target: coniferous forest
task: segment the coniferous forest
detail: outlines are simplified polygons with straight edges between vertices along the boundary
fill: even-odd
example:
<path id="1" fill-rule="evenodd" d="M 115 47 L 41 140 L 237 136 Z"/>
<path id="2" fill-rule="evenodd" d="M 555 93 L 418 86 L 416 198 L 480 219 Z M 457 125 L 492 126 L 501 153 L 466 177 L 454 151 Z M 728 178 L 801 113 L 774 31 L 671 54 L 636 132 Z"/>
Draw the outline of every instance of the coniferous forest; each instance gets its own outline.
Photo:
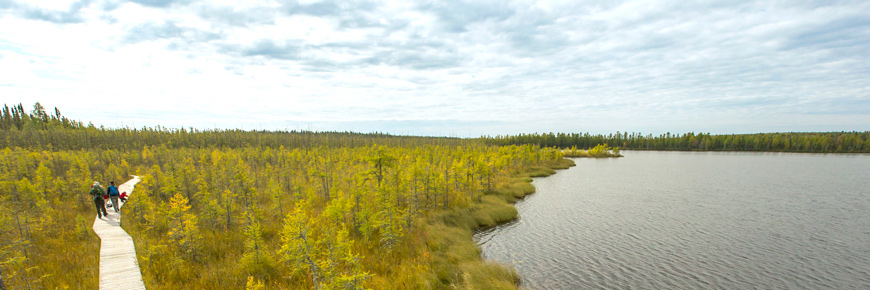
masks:
<path id="1" fill-rule="evenodd" d="M 809 152 L 870 152 L 869 133 L 784 133 L 748 135 L 668 134 L 660 136 L 620 133 L 608 135 L 546 134 L 488 137 L 473 139 L 398 136 L 344 132 L 292 132 L 150 128 L 100 128 L 64 118 L 57 108 L 51 115 L 37 102 L 29 113 L 20 105 L 3 108 L 0 129 L 0 284 L 8 289 L 98 289 L 99 240 L 91 229 L 95 218 L 94 206 L 87 193 L 93 181 L 123 183 L 135 174 L 142 179 L 123 211 L 123 227 L 134 239 L 145 284 L 150 289 L 515 289 L 520 279 L 512 270 L 482 259 L 472 239 L 472 230 L 516 219 L 517 211 L 510 203 L 534 191 L 530 177 L 546 176 L 574 164 L 562 156 L 618 156 L 618 149 L 790 151 Z M 593 149 L 581 153 L 576 147 Z"/>
<path id="2" fill-rule="evenodd" d="M 666 150 L 689 151 L 750 151 L 773 152 L 847 153 L 870 153 L 870 131 L 860 132 L 795 133 L 771 133 L 714 135 L 707 133 L 663 134 L 656 136 L 649 134 L 621 132 L 610 134 L 548 133 L 521 134 L 510 136 L 483 137 L 487 143 L 497 145 L 510 145 L 531 144 L 547 147 L 569 148 L 575 146 L 581 148 L 590 148 L 600 144 L 632 150 Z"/>

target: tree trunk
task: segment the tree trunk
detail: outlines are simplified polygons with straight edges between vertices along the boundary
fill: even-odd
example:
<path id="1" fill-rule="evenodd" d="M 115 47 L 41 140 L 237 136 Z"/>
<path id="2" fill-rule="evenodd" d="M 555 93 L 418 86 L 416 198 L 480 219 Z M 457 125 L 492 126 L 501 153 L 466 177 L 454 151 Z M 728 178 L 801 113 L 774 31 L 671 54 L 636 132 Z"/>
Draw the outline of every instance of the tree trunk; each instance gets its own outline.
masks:
<path id="1" fill-rule="evenodd" d="M 424 189 L 424 193 L 426 200 L 426 204 L 424 205 L 428 208 L 430 204 L 433 205 L 433 208 L 438 206 L 434 206 L 435 204 L 436 203 L 431 200 L 430 189 L 430 173 L 427 169 L 427 174 L 426 176 Z"/>
<path id="2" fill-rule="evenodd" d="M 447 209 L 449 208 L 449 185 L 450 187 L 449 180 L 449 167 L 445 166 L 445 174 L 444 172 L 445 180 L 445 184 L 444 203 L 444 208 Z"/>
<path id="3" fill-rule="evenodd" d="M 318 276 L 319 276 L 318 267 L 311 257 L 311 250 L 308 243 L 306 230 L 302 230 L 298 237 L 302 242 L 305 246 L 305 254 L 304 261 L 309 265 L 309 269 L 312 273 L 312 278 L 315 290 L 319 290 L 320 288 Z"/>
<path id="4" fill-rule="evenodd" d="M 360 226 L 358 222 L 357 221 L 357 212 L 359 211 L 360 207 L 360 194 L 358 191 L 355 195 L 355 205 L 352 211 L 352 223 L 355 233 L 360 233 Z"/>
<path id="5" fill-rule="evenodd" d="M 231 209 L 230 198 L 231 197 L 227 196 L 225 201 L 226 217 L 226 224 L 225 228 L 228 229 L 230 228 L 231 220 Z"/>

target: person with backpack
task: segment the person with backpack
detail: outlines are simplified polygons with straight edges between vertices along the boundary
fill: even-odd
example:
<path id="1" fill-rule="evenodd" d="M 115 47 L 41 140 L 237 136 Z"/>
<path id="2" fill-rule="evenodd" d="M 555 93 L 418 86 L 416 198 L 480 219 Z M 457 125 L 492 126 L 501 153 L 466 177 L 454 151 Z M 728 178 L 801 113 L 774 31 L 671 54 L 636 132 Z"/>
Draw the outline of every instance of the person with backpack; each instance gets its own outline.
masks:
<path id="1" fill-rule="evenodd" d="M 100 182 L 95 181 L 89 193 L 92 196 L 97 209 L 98 217 L 101 218 L 104 216 L 108 216 L 107 212 L 104 205 L 104 197 L 103 199 L 104 192 L 102 188 L 99 183 Z"/>
<path id="2" fill-rule="evenodd" d="M 115 212 L 119 212 L 119 205 L 118 200 L 120 193 L 118 189 L 115 185 L 114 181 L 110 181 L 110 185 L 107 189 L 107 192 L 111 200 L 112 205 L 115 211 Z"/>

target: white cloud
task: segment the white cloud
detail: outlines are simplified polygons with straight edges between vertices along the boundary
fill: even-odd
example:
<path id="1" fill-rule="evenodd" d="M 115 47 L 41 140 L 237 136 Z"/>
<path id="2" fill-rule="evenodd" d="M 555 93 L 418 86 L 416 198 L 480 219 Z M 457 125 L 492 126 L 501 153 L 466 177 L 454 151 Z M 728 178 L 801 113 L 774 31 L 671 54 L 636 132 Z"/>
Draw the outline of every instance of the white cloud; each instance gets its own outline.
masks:
<path id="1" fill-rule="evenodd" d="M 50 107 L 57 106 L 68 116 L 110 126 L 121 124 L 281 129 L 312 125 L 333 130 L 413 131 L 417 134 L 493 134 L 538 131 L 712 131 L 721 133 L 766 131 L 865 130 L 870 122 L 870 59 L 870 3 L 863 1 L 814 2 L 556 1 L 434 1 L 418 4 L 401 1 L 174 1 L 168 0 L 7 2 L 0 3 L 0 27 L 17 27 L 0 30 L 0 93 L 11 103 L 39 101 Z M 111 118 L 91 113 L 95 107 L 105 110 L 114 106 L 134 107 L 131 113 Z"/>
<path id="2" fill-rule="evenodd" d="M 37 8 L 44 9 L 56 10 L 60 11 L 68 9 L 71 5 L 78 1 L 72 0 L 44 0 L 42 1 L 35 1 L 30 4 Z"/>

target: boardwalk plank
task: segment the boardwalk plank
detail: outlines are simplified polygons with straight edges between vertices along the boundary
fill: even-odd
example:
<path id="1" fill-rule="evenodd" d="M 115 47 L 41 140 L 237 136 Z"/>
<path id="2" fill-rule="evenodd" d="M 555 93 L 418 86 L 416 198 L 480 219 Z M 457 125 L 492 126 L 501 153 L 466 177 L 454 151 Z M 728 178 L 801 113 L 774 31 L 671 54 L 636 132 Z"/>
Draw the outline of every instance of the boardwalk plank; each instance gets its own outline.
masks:
<path id="1" fill-rule="evenodd" d="M 145 289 L 135 251 L 135 247 L 132 239 L 120 226 L 121 213 L 115 213 L 113 209 L 109 209 L 109 215 L 101 219 L 95 218 L 93 228 L 95 232 L 101 239 L 100 260 L 100 289 Z M 134 178 L 119 186 L 119 191 L 128 193 L 128 197 L 132 195 L 135 184 L 140 180 L 138 176 L 134 176 Z M 119 208 L 123 207 L 124 202 L 120 203 Z"/>

